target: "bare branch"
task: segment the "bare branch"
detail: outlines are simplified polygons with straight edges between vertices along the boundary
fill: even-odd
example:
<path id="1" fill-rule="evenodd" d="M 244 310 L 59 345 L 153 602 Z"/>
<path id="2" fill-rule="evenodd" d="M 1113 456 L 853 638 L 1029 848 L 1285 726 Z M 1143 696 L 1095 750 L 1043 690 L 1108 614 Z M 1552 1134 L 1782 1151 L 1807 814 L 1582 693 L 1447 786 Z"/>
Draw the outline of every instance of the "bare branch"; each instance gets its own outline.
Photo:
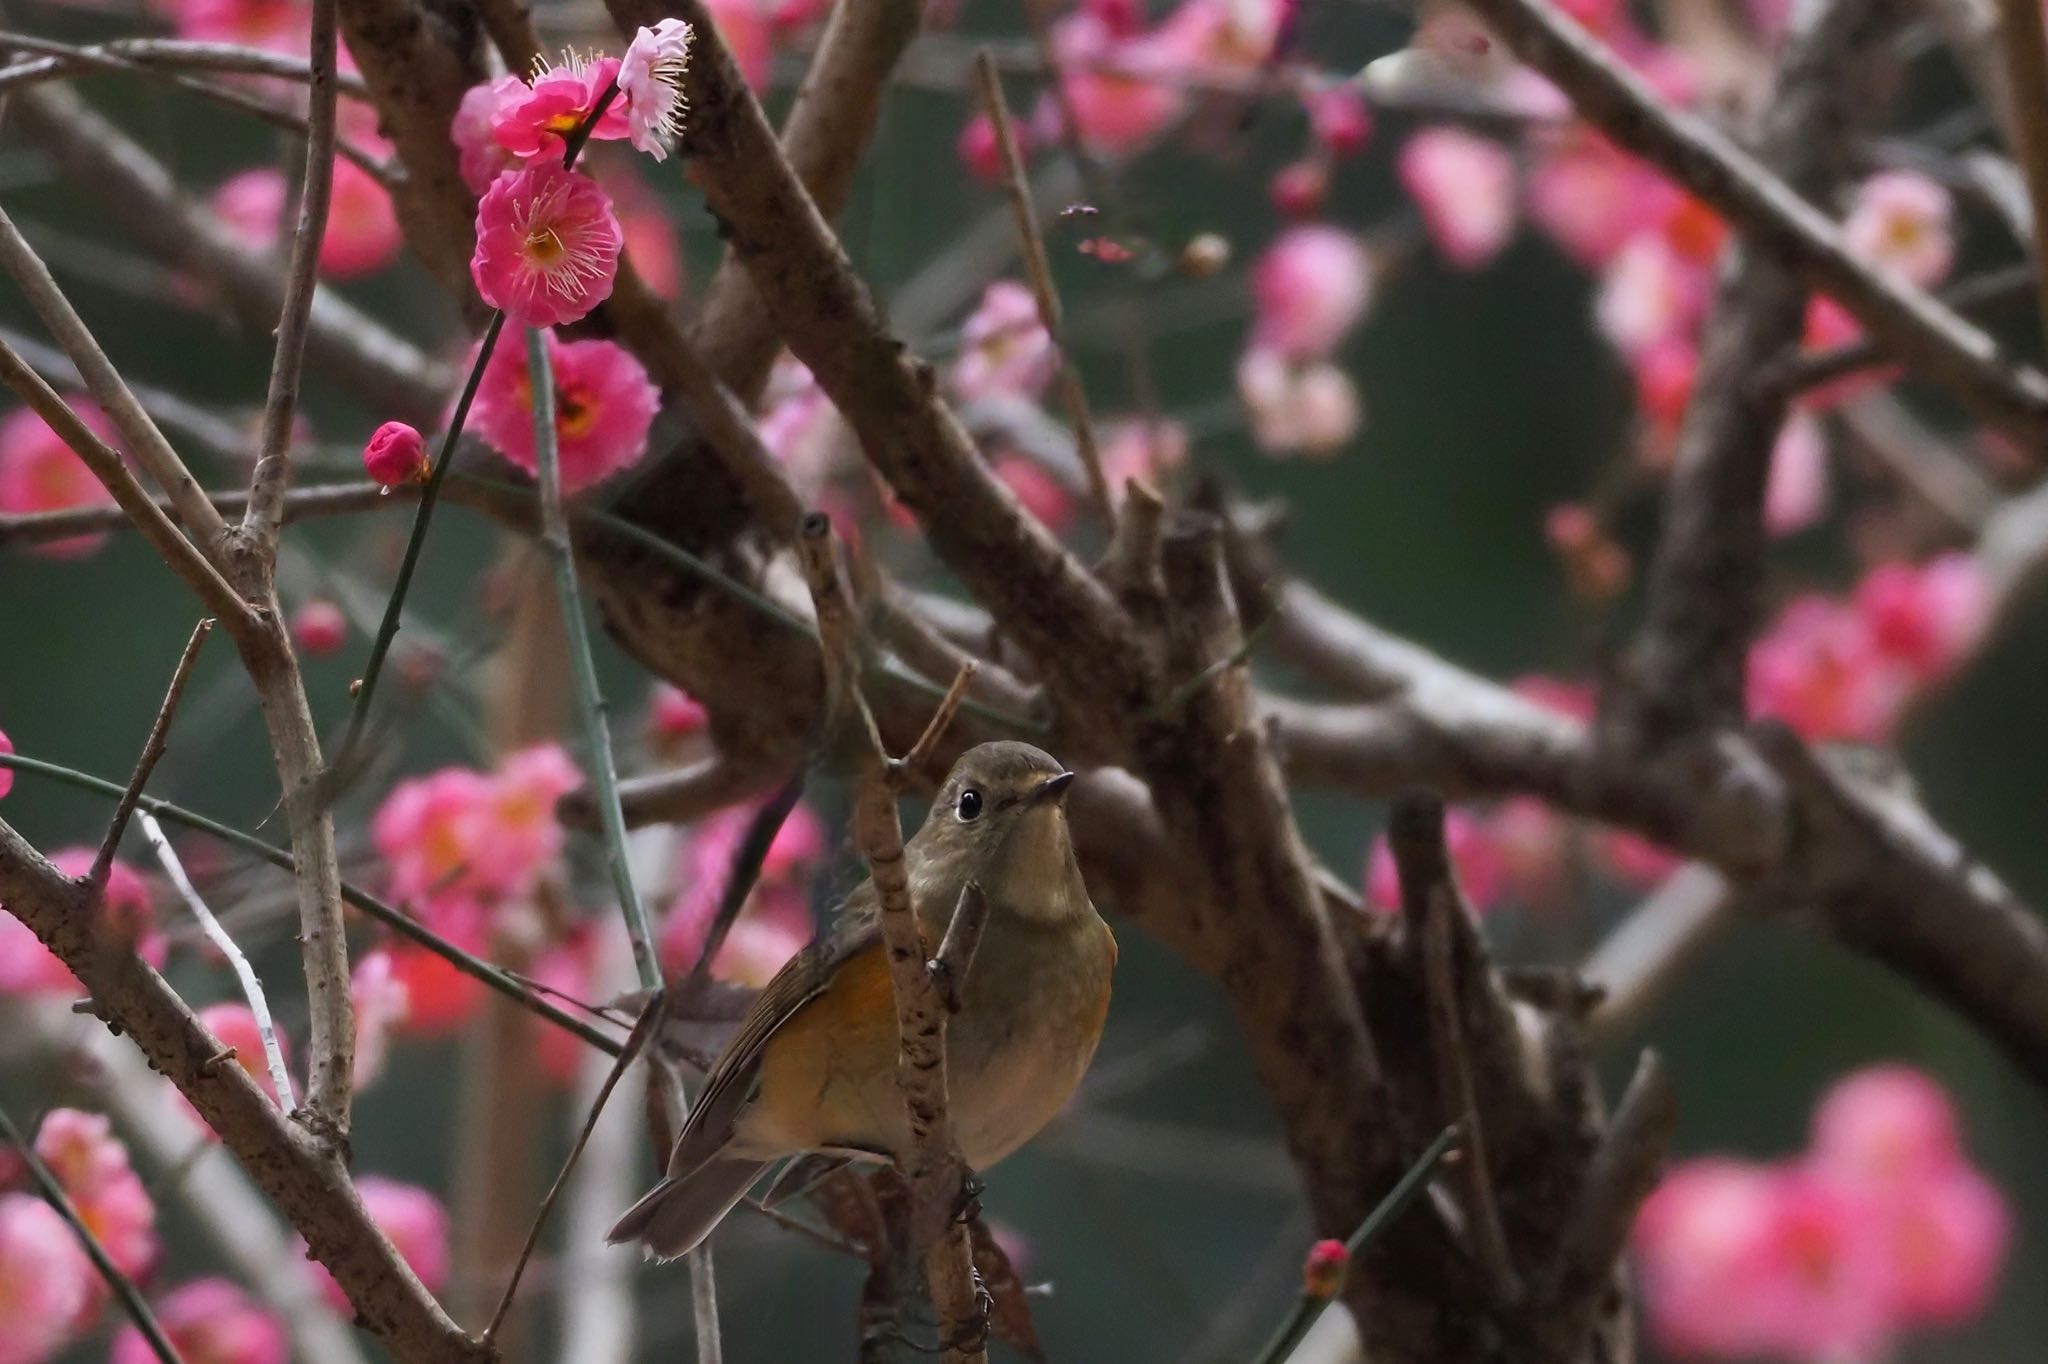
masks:
<path id="1" fill-rule="evenodd" d="M 988 916 L 988 905 L 979 885 L 971 881 L 964 885 L 935 957 L 926 965 L 949 1012 L 958 1013 L 963 1003 L 962 987 L 971 971 Z"/>
<path id="2" fill-rule="evenodd" d="M 1005 174 L 1004 184 L 1017 225 L 1023 262 L 1036 300 L 1040 320 L 1052 342 L 1058 361 L 1057 383 L 1097 511 L 1105 524 L 1115 525 L 1114 503 L 1105 475 L 1086 396 L 1066 338 L 1061 309 L 1014 125 L 992 55 L 985 49 L 978 54 L 976 64 L 982 103 L 996 131 Z M 1036 7 L 1027 0 L 1026 8 L 1036 15 Z"/>
<path id="3" fill-rule="evenodd" d="M 289 453 L 318 268 L 333 188 L 333 146 L 336 138 L 337 96 L 335 81 L 338 53 L 336 0 L 313 0 L 310 60 L 312 72 L 309 96 L 308 141 L 297 223 L 291 245 L 284 292 L 247 510 L 241 526 L 247 547 L 266 575 L 274 564 L 277 538 L 283 519 L 283 497 L 290 480 Z"/>
<path id="4" fill-rule="evenodd" d="M 165 751 L 168 730 L 199 653 L 215 623 L 212 618 L 203 618 L 197 623 L 175 666 L 169 683 L 126 788 L 122 793 L 87 878 L 92 885 L 103 890 L 128 822 L 155 766 Z"/>
<path id="5" fill-rule="evenodd" d="M 1997 45 L 2003 49 L 2013 116 L 2006 121 L 2025 175 L 2034 235 L 2032 254 L 2036 267 L 2036 283 L 2040 325 L 2048 332 L 2048 126 L 2038 114 L 2048 106 L 2048 31 L 2040 7 L 2021 0 L 1998 0 L 1999 30 Z"/>
<path id="6" fill-rule="evenodd" d="M 8 825 L 0 821 L 0 899 L 82 980 L 98 1016 L 127 1035 L 188 1099 L 241 1163 L 306 1237 L 312 1256 L 327 1266 L 352 1302 L 364 1327 L 384 1342 L 401 1364 L 490 1364 L 490 1357 L 449 1319 L 364 1211 L 343 1164 L 327 1145 L 288 1119 L 240 1066 L 215 1064 L 223 1047 L 161 978 L 130 949 L 113 947 L 96 930 L 91 891 L 53 868 Z"/>

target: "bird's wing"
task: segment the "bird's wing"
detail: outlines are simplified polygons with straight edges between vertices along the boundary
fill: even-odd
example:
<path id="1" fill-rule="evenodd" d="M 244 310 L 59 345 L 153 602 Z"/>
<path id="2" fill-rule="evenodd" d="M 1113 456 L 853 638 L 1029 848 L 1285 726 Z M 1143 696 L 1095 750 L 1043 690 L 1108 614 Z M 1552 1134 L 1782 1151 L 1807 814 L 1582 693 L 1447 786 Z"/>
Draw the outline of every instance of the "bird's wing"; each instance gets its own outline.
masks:
<path id="1" fill-rule="evenodd" d="M 756 1094 L 760 1061 L 765 1045 L 779 1028 L 828 987 L 840 965 L 876 940 L 878 922 L 871 883 L 863 883 L 848 899 L 834 928 L 785 962 L 749 1008 L 713 1066 L 673 1148 L 668 1169 L 670 1178 L 681 1178 L 715 1155 L 730 1139 L 734 1124 Z"/>

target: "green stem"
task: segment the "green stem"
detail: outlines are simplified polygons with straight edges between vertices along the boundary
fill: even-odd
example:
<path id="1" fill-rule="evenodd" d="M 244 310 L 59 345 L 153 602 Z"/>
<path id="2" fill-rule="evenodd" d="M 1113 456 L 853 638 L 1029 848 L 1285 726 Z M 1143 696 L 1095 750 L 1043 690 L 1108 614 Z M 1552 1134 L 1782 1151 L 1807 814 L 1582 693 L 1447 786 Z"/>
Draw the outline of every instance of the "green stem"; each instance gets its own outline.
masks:
<path id="1" fill-rule="evenodd" d="M 342 743 L 328 771 L 333 774 L 345 774 L 366 723 L 375 688 L 399 627 L 402 611 L 442 486 L 447 478 L 455 450 L 484 373 L 506 323 L 504 312 L 493 312 L 423 490 L 401 564 L 357 691 Z M 563 167 L 571 170 L 594 129 L 619 93 L 615 82 L 608 86 L 588 116 L 565 139 Z"/>
<path id="2" fill-rule="evenodd" d="M 584 1020 L 560 1008 L 510 974 L 454 945 L 399 909 L 344 881 L 341 888 L 342 900 L 489 987 L 608 1054 L 618 1055 L 620 1044 Z M 296 865 L 289 852 L 200 814 L 146 794 L 138 799 L 138 806 L 160 818 L 214 837 L 289 873 Z M 117 799 L 125 793 L 122 785 L 66 767 L 18 754 L 0 754 L 0 766 L 49 778 Z"/>
<path id="3" fill-rule="evenodd" d="M 0 1107 L 0 1136 L 17 1148 L 31 1178 L 55 1210 L 71 1228 L 95 1268 L 120 1300 L 125 1312 L 162 1364 L 184 1364 L 179 1354 L 133 1282 L 112 1261 L 105 1249 L 71 1202 L 62 1185 L 4 1110 Z"/>
<path id="4" fill-rule="evenodd" d="M 627 836 L 606 712 L 579 593 L 567 511 L 563 498 L 555 418 L 555 394 L 545 329 L 529 328 L 526 335 L 529 385 L 532 397 L 542 527 L 541 540 L 550 558 L 567 639 L 578 708 L 583 721 L 588 760 L 606 847 L 606 860 L 626 923 L 642 988 L 657 989 L 662 981 L 646 912 L 632 878 L 627 849 Z"/>
<path id="5" fill-rule="evenodd" d="M 1364 1219 L 1346 1241 L 1347 1264 L 1354 1263 L 1358 1255 L 1377 1238 L 1380 1232 L 1422 1193 L 1435 1169 L 1457 1142 L 1460 1131 L 1455 1124 L 1443 1130 L 1389 1192 Z M 1279 1364 L 1329 1303 L 1330 1299 L 1303 1293 L 1255 1359 L 1255 1364 Z"/>

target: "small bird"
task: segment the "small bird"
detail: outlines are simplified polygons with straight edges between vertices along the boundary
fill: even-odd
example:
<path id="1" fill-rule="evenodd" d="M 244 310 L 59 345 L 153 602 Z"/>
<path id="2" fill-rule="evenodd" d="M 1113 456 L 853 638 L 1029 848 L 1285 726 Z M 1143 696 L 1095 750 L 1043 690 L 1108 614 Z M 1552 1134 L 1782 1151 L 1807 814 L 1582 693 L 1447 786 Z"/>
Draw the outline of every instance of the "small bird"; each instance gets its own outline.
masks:
<path id="1" fill-rule="evenodd" d="M 1062 1108 L 1092 1060 L 1106 1017 L 1117 948 L 1112 934 L 1089 900 L 1070 837 L 1064 797 L 1074 775 L 1036 746 L 1006 741 L 981 744 L 960 757 L 905 851 L 911 898 L 930 944 L 938 944 L 967 883 L 978 883 L 989 907 L 983 934 L 947 1031 L 950 1114 L 963 1158 L 975 1170 L 986 1169 L 1028 1141 Z M 874 885 L 867 880 L 850 895 L 835 929 L 792 958 L 765 987 L 714 1064 L 672 1151 L 665 1178 L 620 1218 L 607 1237 L 611 1243 L 638 1241 L 656 1259 L 683 1256 L 702 1242 L 772 1162 L 808 1153 L 894 1160 L 909 1152 L 908 1121 L 895 1073 L 900 1040 Z"/>

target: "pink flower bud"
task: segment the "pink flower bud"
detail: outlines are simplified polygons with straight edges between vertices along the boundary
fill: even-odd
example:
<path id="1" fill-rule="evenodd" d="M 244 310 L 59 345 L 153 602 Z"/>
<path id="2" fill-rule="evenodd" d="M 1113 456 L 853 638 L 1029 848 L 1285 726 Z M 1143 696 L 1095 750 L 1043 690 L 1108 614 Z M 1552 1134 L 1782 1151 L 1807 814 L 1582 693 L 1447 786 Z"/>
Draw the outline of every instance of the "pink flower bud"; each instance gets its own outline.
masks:
<path id="1" fill-rule="evenodd" d="M 373 434 L 365 447 L 363 457 L 365 470 L 373 480 L 387 487 L 392 487 L 408 481 L 425 481 L 430 471 L 425 452 L 424 440 L 419 431 L 406 423 L 393 421 L 384 423 Z"/>
<path id="2" fill-rule="evenodd" d="M 11 789 L 14 781 L 14 773 L 12 768 L 0 767 L 0 797 L 4 797 Z M 0 731 L 0 755 L 12 755 L 16 751 L 13 743 L 4 731 Z"/>
<path id="3" fill-rule="evenodd" d="M 1344 1283 L 1351 1254 L 1343 1242 L 1333 1239 L 1324 1239 L 1315 1243 L 1307 1253 L 1303 1265 L 1304 1295 L 1319 1299 L 1331 1299 L 1340 1291 Z"/>
<path id="4" fill-rule="evenodd" d="M 332 655 L 342 647 L 347 634 L 347 622 L 339 606 L 323 598 L 305 602 L 293 615 L 290 622 L 292 633 L 302 651 L 310 657 L 323 657 Z"/>

